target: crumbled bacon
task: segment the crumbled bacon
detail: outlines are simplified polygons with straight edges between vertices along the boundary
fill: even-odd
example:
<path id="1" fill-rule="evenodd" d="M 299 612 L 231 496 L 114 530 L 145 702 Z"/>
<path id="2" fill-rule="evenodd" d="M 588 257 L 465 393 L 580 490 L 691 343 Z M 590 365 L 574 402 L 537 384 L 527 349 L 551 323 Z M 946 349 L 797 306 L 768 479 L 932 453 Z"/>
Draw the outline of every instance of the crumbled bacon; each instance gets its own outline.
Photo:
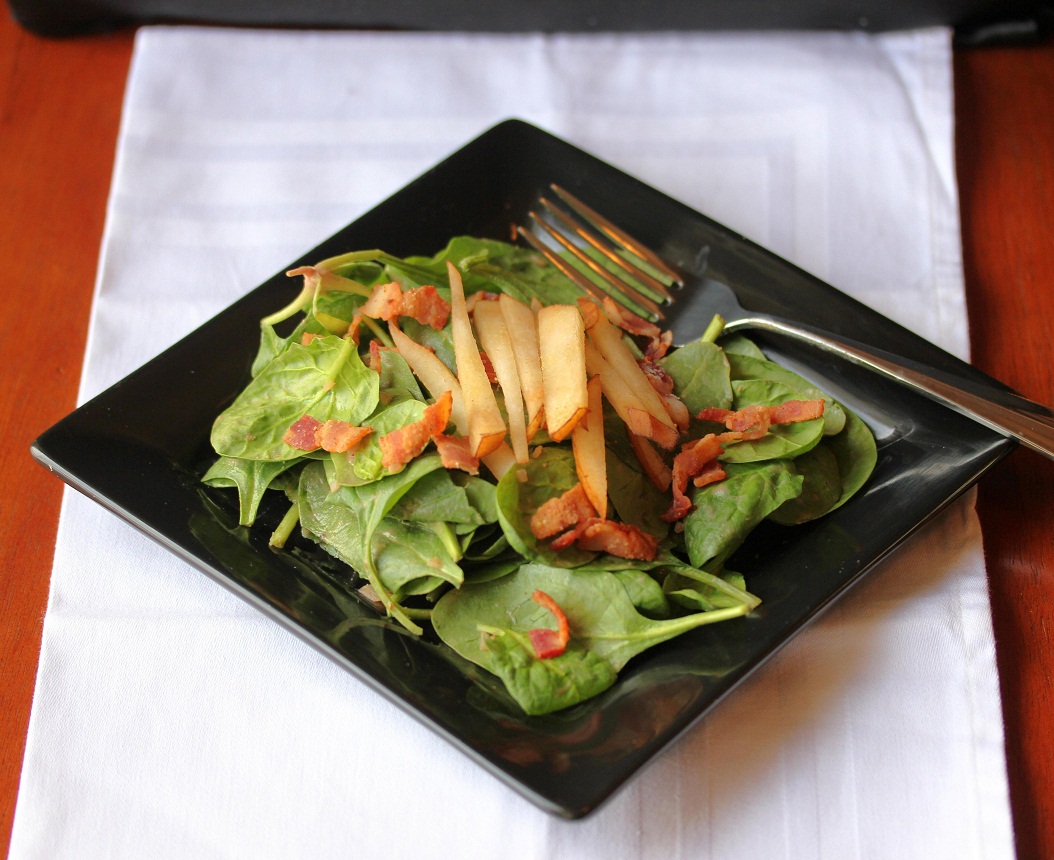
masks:
<path id="1" fill-rule="evenodd" d="M 697 414 L 697 419 L 724 424 L 728 429 L 742 434 L 741 439 L 754 439 L 761 438 L 772 424 L 782 424 L 799 422 L 821 417 L 824 412 L 824 399 L 806 400 L 793 400 L 774 406 L 751 405 L 736 411 L 715 407 L 707 407 Z"/>
<path id="2" fill-rule="evenodd" d="M 661 395 L 671 394 L 674 389 L 674 381 L 671 375 L 660 365 L 656 362 L 648 359 L 644 359 L 637 362 L 641 368 L 653 389 Z"/>
<path id="3" fill-rule="evenodd" d="M 596 516 L 596 512 L 589 500 L 582 484 L 577 484 L 560 496 L 548 500 L 539 507 L 532 516 L 530 524 L 532 533 L 540 540 L 560 534 L 578 523 Z"/>
<path id="4" fill-rule="evenodd" d="M 372 428 L 356 426 L 342 420 L 330 419 L 323 423 L 316 431 L 315 437 L 319 447 L 328 452 L 342 453 L 348 451 L 373 432 Z"/>
<path id="5" fill-rule="evenodd" d="M 434 286 L 426 285 L 403 292 L 397 282 L 376 285 L 370 296 L 361 308 L 362 315 L 375 319 L 382 319 L 389 323 L 401 316 L 408 316 L 437 330 L 444 328 L 449 317 L 450 305 L 438 292 Z"/>
<path id="6" fill-rule="evenodd" d="M 771 411 L 769 407 L 758 405 L 750 405 L 736 411 L 726 420 L 725 424 L 731 431 L 742 434 L 742 439 L 753 440 L 762 438 L 768 431 L 771 421 Z"/>
<path id="7" fill-rule="evenodd" d="M 674 394 L 660 395 L 667 413 L 676 426 L 682 433 L 688 430 L 690 422 L 690 413 L 686 405 Z"/>
<path id="8" fill-rule="evenodd" d="M 722 451 L 721 439 L 715 434 L 708 434 L 702 438 L 684 445 L 681 452 L 674 457 L 672 471 L 672 487 L 673 501 L 670 507 L 662 516 L 665 521 L 672 522 L 682 519 L 692 509 L 692 504 L 686 493 L 688 482 L 703 472 L 710 462 L 715 460 Z"/>
<path id="9" fill-rule="evenodd" d="M 362 322 L 363 314 L 357 312 L 353 317 L 347 330 L 344 335 L 345 338 L 349 338 L 358 346 L 360 342 L 360 329 Z"/>
<path id="10" fill-rule="evenodd" d="M 543 628 L 532 629 L 527 633 L 536 655 L 540 659 L 547 659 L 560 656 L 565 650 L 570 638 L 570 626 L 566 615 L 556 601 L 546 593 L 540 590 L 535 590 L 532 595 L 532 600 L 549 611 L 554 617 L 557 623 L 557 629 Z"/>
<path id="11" fill-rule="evenodd" d="M 478 303 L 482 301 L 496 301 L 500 299 L 500 294 L 486 291 L 478 291 L 468 296 L 466 300 L 466 310 L 471 314 Z"/>
<path id="12" fill-rule="evenodd" d="M 479 354 L 486 374 L 489 382 L 493 385 L 498 383 L 496 372 L 492 363 L 488 355 L 481 350 Z"/>
<path id="13" fill-rule="evenodd" d="M 379 341 L 371 339 L 369 349 L 369 368 L 380 375 L 382 371 L 381 345 Z"/>
<path id="14" fill-rule="evenodd" d="M 309 415 L 304 415 L 290 426 L 282 438 L 284 442 L 294 448 L 305 451 L 313 451 L 320 447 L 316 435 L 318 429 L 322 426 L 321 422 Z"/>
<path id="15" fill-rule="evenodd" d="M 300 341 L 301 345 L 306 346 L 308 345 L 317 338 L 322 337 L 322 335 L 318 333 L 305 331 L 302 334 Z"/>
<path id="16" fill-rule="evenodd" d="M 686 405 L 673 392 L 675 382 L 671 375 L 660 365 L 654 361 L 647 358 L 637 361 L 652 388 L 656 391 L 662 401 L 667 413 L 678 429 L 682 432 L 687 430 L 690 419 L 690 414 Z"/>
<path id="17" fill-rule="evenodd" d="M 424 413 L 421 419 L 386 434 L 379 439 L 382 456 L 382 466 L 389 471 L 396 471 L 422 452 L 433 436 L 440 434 L 444 431 L 450 419 L 452 396 L 447 390 L 431 405 L 425 408 Z"/>
<path id="18" fill-rule="evenodd" d="M 468 438 L 442 434 L 437 434 L 432 437 L 440 456 L 443 467 L 449 469 L 458 469 L 473 475 L 478 474 L 480 460 L 471 452 Z"/>
<path id="19" fill-rule="evenodd" d="M 658 542 L 656 538 L 633 525 L 598 518 L 588 521 L 578 534 L 576 544 L 580 549 L 594 551 L 605 552 L 620 558 L 651 561 L 655 558 L 658 550 Z"/>
<path id="20" fill-rule="evenodd" d="M 375 285 L 370 296 L 361 308 L 361 313 L 365 316 L 390 322 L 400 315 L 402 307 L 402 292 L 399 284 L 393 281 L 388 283 Z"/>
<path id="21" fill-rule="evenodd" d="M 693 477 L 692 481 L 695 487 L 700 487 L 723 480 L 728 476 L 719 460 L 714 459 L 703 465 L 698 474 Z"/>
<path id="22" fill-rule="evenodd" d="M 444 328 L 449 317 L 450 311 L 450 304 L 438 292 L 434 286 L 426 285 L 403 293 L 401 315 L 410 317 L 437 330 Z"/>
<path id="23" fill-rule="evenodd" d="M 632 334 L 644 336 L 650 338 L 659 338 L 661 331 L 658 326 L 631 312 L 617 303 L 610 296 L 603 296 L 602 303 L 605 314 L 611 323 Z"/>
<path id="24" fill-rule="evenodd" d="M 665 356 L 668 351 L 671 347 L 673 342 L 673 332 L 668 330 L 663 332 L 657 337 L 651 338 L 645 348 L 645 357 L 650 360 L 656 361 Z"/>
<path id="25" fill-rule="evenodd" d="M 816 399 L 807 401 L 797 400 L 787 401 L 771 409 L 770 419 L 773 424 L 793 423 L 822 417 L 824 413 L 825 403 L 824 399 Z"/>

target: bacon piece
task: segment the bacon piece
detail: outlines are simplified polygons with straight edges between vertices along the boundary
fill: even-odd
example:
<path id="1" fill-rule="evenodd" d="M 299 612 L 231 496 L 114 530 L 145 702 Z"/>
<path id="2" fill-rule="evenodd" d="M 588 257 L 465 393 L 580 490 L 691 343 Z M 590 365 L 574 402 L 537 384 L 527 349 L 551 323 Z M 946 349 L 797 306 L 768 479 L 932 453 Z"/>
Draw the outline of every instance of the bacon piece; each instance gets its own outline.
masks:
<path id="1" fill-rule="evenodd" d="M 687 407 L 680 398 L 673 394 L 660 395 L 664 406 L 667 413 L 677 428 L 683 433 L 688 430 L 690 422 L 690 413 Z"/>
<path id="2" fill-rule="evenodd" d="M 499 293 L 484 291 L 478 291 L 466 297 L 466 308 L 468 313 L 472 313 L 477 303 L 481 301 L 497 301 L 500 297 Z"/>
<path id="3" fill-rule="evenodd" d="M 603 296 L 602 303 L 605 314 L 611 323 L 628 332 L 635 335 L 640 335 L 650 338 L 659 338 L 661 331 L 658 326 L 631 312 L 617 303 L 610 296 Z"/>
<path id="4" fill-rule="evenodd" d="M 688 481 L 701 474 L 710 462 L 715 460 L 722 451 L 721 439 L 715 434 L 708 434 L 700 439 L 683 446 L 682 451 L 674 457 L 672 471 L 672 487 L 673 501 L 670 507 L 662 516 L 665 521 L 672 522 L 682 519 L 692 508 L 691 501 L 686 494 Z"/>
<path id="5" fill-rule="evenodd" d="M 379 375 L 382 373 L 382 369 L 381 346 L 379 341 L 375 340 L 371 340 L 369 350 L 369 368 Z"/>
<path id="6" fill-rule="evenodd" d="M 421 419 L 383 435 L 379 440 L 382 456 L 382 466 L 389 471 L 396 471 L 421 453 L 434 435 L 438 435 L 444 431 L 450 419 L 452 397 L 450 391 L 445 391 L 434 403 L 426 408 Z"/>
<path id="7" fill-rule="evenodd" d="M 654 559 L 658 550 L 658 542 L 656 538 L 633 525 L 604 519 L 591 519 L 581 530 L 576 541 L 577 546 L 584 550 L 606 552 L 621 558 L 650 561 Z"/>
<path id="8" fill-rule="evenodd" d="M 424 325 L 440 330 L 444 328 L 450 315 L 450 304 L 438 292 L 433 285 L 425 285 L 403 293 L 400 315 L 411 317 Z"/>
<path id="9" fill-rule="evenodd" d="M 365 316 L 375 319 L 382 319 L 387 322 L 397 319 L 402 309 L 402 292 L 400 286 L 395 282 L 375 285 L 370 296 L 361 308 L 361 313 Z"/>
<path id="10" fill-rule="evenodd" d="M 659 396 L 667 413 L 677 428 L 683 433 L 687 430 L 690 420 L 690 414 L 687 407 L 673 392 L 675 383 L 671 375 L 660 365 L 652 360 L 646 358 L 637 362 L 651 386 Z"/>
<path id="11" fill-rule="evenodd" d="M 532 629 L 528 633 L 529 638 L 536 655 L 539 659 L 547 659 L 560 656 L 565 650 L 570 638 L 569 622 L 561 607 L 546 593 L 540 590 L 535 590 L 532 595 L 532 600 L 549 611 L 557 621 L 557 629 L 543 628 Z"/>
<path id="12" fill-rule="evenodd" d="M 348 329 L 344 335 L 345 338 L 349 338 L 358 346 L 360 342 L 360 328 L 362 323 L 363 315 L 364 314 L 358 313 L 353 316 Z"/>
<path id="13" fill-rule="evenodd" d="M 589 500 L 582 485 L 577 483 L 574 487 L 557 497 L 548 500 L 537 509 L 531 519 L 530 526 L 533 534 L 540 540 L 557 535 L 579 523 L 596 516 L 596 512 Z"/>
<path id="14" fill-rule="evenodd" d="M 284 442 L 294 448 L 305 451 L 312 451 L 320 447 L 316 437 L 317 430 L 322 426 L 321 422 L 309 415 L 304 415 L 290 426 L 282 438 Z"/>
<path id="15" fill-rule="evenodd" d="M 644 359 L 637 362 L 651 386 L 658 394 L 663 395 L 671 394 L 674 389 L 674 381 L 671 375 L 660 365 L 654 361 L 648 359 Z"/>
<path id="16" fill-rule="evenodd" d="M 656 361 L 665 356 L 672 345 L 673 337 L 673 332 L 668 330 L 663 332 L 657 337 L 651 338 L 645 348 L 645 357 L 650 360 Z"/>
<path id="17" fill-rule="evenodd" d="M 714 407 L 705 408 L 696 415 L 699 419 L 723 424 L 730 430 L 749 432 L 762 423 L 775 424 L 794 423 L 823 417 L 825 404 L 823 398 L 814 400 L 791 400 L 775 406 L 764 406 L 758 405 L 748 406 L 736 411 Z"/>
<path id="18" fill-rule="evenodd" d="M 441 434 L 436 434 L 432 438 L 440 455 L 443 467 L 449 469 L 458 469 L 473 475 L 478 474 L 480 460 L 470 451 L 469 442 L 467 438 Z"/>
<path id="19" fill-rule="evenodd" d="M 437 330 L 441 329 L 445 326 L 450 314 L 450 305 L 438 292 L 434 286 L 426 285 L 403 292 L 397 282 L 376 285 L 370 296 L 361 308 L 361 314 L 374 319 L 381 319 L 390 323 L 402 316 L 408 316 Z"/>
<path id="20" fill-rule="evenodd" d="M 700 411 L 696 417 L 700 420 L 723 424 L 727 421 L 730 416 L 734 414 L 732 410 L 716 407 L 707 407 Z"/>
<path id="21" fill-rule="evenodd" d="M 342 453 L 349 450 L 373 432 L 372 428 L 353 425 L 346 421 L 335 419 L 330 419 L 323 423 L 316 431 L 315 437 L 319 447 L 328 452 Z"/>
<path id="22" fill-rule="evenodd" d="M 480 357 L 488 380 L 492 385 L 497 384 L 498 381 L 495 369 L 488 355 L 484 352 L 480 351 Z"/>
<path id="23" fill-rule="evenodd" d="M 305 331 L 302 334 L 300 341 L 301 345 L 306 346 L 310 344 L 314 340 L 323 336 L 318 333 Z"/>
<path id="24" fill-rule="evenodd" d="M 770 413 L 770 407 L 758 405 L 750 405 L 731 414 L 725 423 L 729 430 L 742 434 L 742 439 L 753 440 L 762 438 L 768 431 L 771 422 Z"/>
<path id="25" fill-rule="evenodd" d="M 698 474 L 694 476 L 692 482 L 697 488 L 723 480 L 728 476 L 719 460 L 713 459 L 704 465 Z"/>
<path id="26" fill-rule="evenodd" d="M 823 417 L 826 402 L 822 399 L 806 400 L 793 400 L 787 401 L 771 409 L 770 414 L 771 423 L 776 424 L 793 423 Z"/>

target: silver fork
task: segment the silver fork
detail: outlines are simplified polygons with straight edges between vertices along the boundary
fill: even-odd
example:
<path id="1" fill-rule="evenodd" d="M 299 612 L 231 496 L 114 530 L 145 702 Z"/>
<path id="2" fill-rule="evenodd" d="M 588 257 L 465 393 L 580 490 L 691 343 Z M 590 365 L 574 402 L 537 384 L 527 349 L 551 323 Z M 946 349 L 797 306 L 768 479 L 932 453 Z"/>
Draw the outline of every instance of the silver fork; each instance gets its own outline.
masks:
<path id="1" fill-rule="evenodd" d="M 786 319 L 745 310 L 730 287 L 712 278 L 698 285 L 705 290 L 706 319 L 694 318 L 702 326 L 716 313 L 724 319 L 726 333 L 742 329 L 760 329 L 793 338 L 843 358 L 903 384 L 1005 436 L 1012 438 L 1054 460 L 1054 412 L 1049 408 L 993 385 L 967 380 L 920 363 Z M 553 184 L 551 190 L 562 206 L 543 196 L 536 209 L 527 214 L 532 226 L 517 225 L 517 233 L 589 294 L 601 299 L 605 294 L 645 319 L 660 324 L 678 288 L 684 288 L 684 279 L 659 256 L 564 189 Z M 564 251 L 592 273 L 591 279 L 556 250 Z"/>

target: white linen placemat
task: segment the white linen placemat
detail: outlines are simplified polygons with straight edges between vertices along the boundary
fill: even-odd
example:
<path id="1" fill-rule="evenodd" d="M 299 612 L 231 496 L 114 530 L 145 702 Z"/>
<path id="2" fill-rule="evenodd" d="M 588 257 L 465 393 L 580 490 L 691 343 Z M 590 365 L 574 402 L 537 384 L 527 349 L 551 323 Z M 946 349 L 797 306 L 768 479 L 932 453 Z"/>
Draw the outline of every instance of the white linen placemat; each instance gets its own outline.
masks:
<path id="1" fill-rule="evenodd" d="M 880 567 L 593 816 L 571 823 L 543 814 L 390 704 L 221 588 L 78 494 L 67 491 L 61 518 L 40 666 L 11 847 L 11 858 L 321 857 L 418 858 L 1003 858 L 1013 854 L 998 687 L 981 540 L 970 494 Z M 942 30 L 897 34 L 491 36 L 237 31 L 189 28 L 144 28 L 138 34 L 126 99 L 80 399 L 101 391 L 466 141 L 505 117 L 517 116 L 545 127 L 744 233 L 962 357 L 968 348 L 958 231 L 949 35 Z"/>

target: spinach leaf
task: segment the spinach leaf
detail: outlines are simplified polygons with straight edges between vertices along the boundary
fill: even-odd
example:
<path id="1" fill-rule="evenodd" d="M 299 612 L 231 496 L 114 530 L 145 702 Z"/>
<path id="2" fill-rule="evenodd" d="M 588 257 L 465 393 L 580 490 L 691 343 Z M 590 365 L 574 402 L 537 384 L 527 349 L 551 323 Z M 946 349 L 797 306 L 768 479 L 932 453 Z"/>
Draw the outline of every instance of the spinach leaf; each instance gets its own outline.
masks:
<path id="1" fill-rule="evenodd" d="M 449 324 L 443 329 L 437 330 L 428 325 L 424 325 L 409 317 L 402 317 L 399 322 L 404 333 L 414 341 L 432 349 L 449 370 L 456 375 L 457 370 L 451 330 Z"/>
<path id="2" fill-rule="evenodd" d="M 742 604 L 752 608 L 760 603 L 758 598 L 746 591 L 745 578 L 740 574 L 729 571 L 723 571 L 720 576 L 685 565 L 678 565 L 670 570 L 663 582 L 663 591 L 672 603 L 692 611 L 703 611 L 734 606 Z"/>
<path id="3" fill-rule="evenodd" d="M 361 486 L 344 486 L 331 493 L 323 465 L 319 462 L 311 463 L 302 471 L 298 496 L 301 525 L 305 531 L 316 538 L 323 548 L 349 565 L 353 570 L 366 577 L 385 605 L 386 610 L 410 630 L 419 633 L 421 629 L 408 618 L 380 581 L 373 554 L 373 537 L 380 523 L 404 494 L 423 476 L 442 467 L 439 455 L 433 454 L 416 458 L 401 472 Z"/>
<path id="4" fill-rule="evenodd" d="M 201 480 L 209 486 L 220 488 L 236 487 L 239 495 L 239 525 L 250 526 L 254 523 L 259 506 L 266 491 L 277 477 L 295 464 L 298 460 L 272 461 L 246 460 L 231 457 L 220 457 L 213 464 Z"/>
<path id="5" fill-rule="evenodd" d="M 392 511 L 392 516 L 403 520 L 422 522 L 442 521 L 453 524 L 469 526 L 473 529 L 489 522 L 474 504 L 467 490 L 455 482 L 451 472 L 441 468 L 420 479 L 402 498 Z M 483 484 L 488 483 L 477 478 Z"/>
<path id="6" fill-rule="evenodd" d="M 364 366 L 351 341 L 334 336 L 321 336 L 306 345 L 294 343 L 274 358 L 248 385 L 235 400 L 216 420 L 212 428 L 211 441 L 217 454 L 255 460 L 291 460 L 303 456 L 303 452 L 286 444 L 282 438 L 290 426 L 306 414 L 323 421 L 333 418 L 359 424 L 376 409 L 379 395 L 378 375 Z"/>
<path id="7" fill-rule="evenodd" d="M 842 486 L 842 495 L 831 510 L 840 506 L 863 487 L 877 464 L 877 449 L 875 437 L 862 419 L 854 413 L 846 410 L 846 426 L 842 432 L 826 440 L 838 460 Z"/>
<path id="8" fill-rule="evenodd" d="M 796 525 L 815 519 L 831 510 L 842 496 L 842 483 L 838 461 L 832 449 L 826 443 L 822 443 L 794 460 L 794 468 L 804 478 L 801 495 L 783 502 L 768 518 L 783 525 Z"/>
<path id="9" fill-rule="evenodd" d="M 753 528 L 784 502 L 800 493 L 803 479 L 791 469 L 785 461 L 775 460 L 761 463 L 745 464 L 727 464 L 726 469 L 728 476 L 725 480 L 696 489 L 693 498 L 695 507 L 685 519 L 684 538 L 691 565 L 697 568 L 723 563 L 740 545 Z"/>
<path id="10" fill-rule="evenodd" d="M 649 619 L 636 610 L 623 583 L 613 574 L 602 570 L 567 570 L 539 564 L 526 564 L 513 574 L 486 583 L 466 585 L 441 597 L 432 613 L 432 623 L 441 639 L 465 658 L 500 676 L 513 696 L 527 713 L 538 714 L 569 706 L 605 689 L 629 660 L 646 649 L 704 624 L 731 619 L 747 612 L 743 606 L 661 620 Z M 571 641 L 567 651 L 553 661 L 539 660 L 523 636 L 532 628 L 552 626 L 552 616 L 531 599 L 535 589 L 546 593 L 562 608 L 570 623 Z M 610 671 L 604 671 L 601 662 L 609 663 Z"/>
<path id="11" fill-rule="evenodd" d="M 405 360 L 399 353 L 391 349 L 381 349 L 380 354 L 381 369 L 379 382 L 380 402 L 385 405 L 395 400 L 412 399 L 424 401 L 425 397 L 414 374 Z"/>
<path id="12" fill-rule="evenodd" d="M 730 364 L 721 348 L 711 342 L 693 341 L 667 355 L 659 362 L 674 380 L 675 391 L 693 415 L 708 407 L 728 408 L 732 402 L 733 393 L 730 381 Z"/>
<path id="13" fill-rule="evenodd" d="M 541 715 L 572 706 L 594 697 L 613 685 L 617 678 L 617 671 L 610 662 L 573 640 L 559 657 L 541 660 L 536 657 L 528 636 L 521 632 L 497 627 L 481 626 L 475 635 L 487 659 L 473 661 L 499 677 L 517 703 L 528 715 Z"/>
<path id="14" fill-rule="evenodd" d="M 379 579 L 397 602 L 408 596 L 429 593 L 444 583 L 458 587 L 464 582 L 464 575 L 456 560 L 452 555 L 448 544 L 437 530 L 424 524 L 399 521 L 390 516 L 382 519 L 374 534 L 371 545 Z"/>
<path id="15" fill-rule="evenodd" d="M 621 582 L 627 593 L 633 606 L 642 614 L 648 617 L 657 619 L 668 618 L 672 612 L 662 585 L 658 581 L 645 571 L 632 568 L 613 570 L 610 572 Z"/>
<path id="16" fill-rule="evenodd" d="M 739 333 L 733 333 L 719 337 L 718 343 L 726 354 L 734 354 L 752 357 L 764 361 L 768 360 L 760 348 L 751 340 Z"/>

